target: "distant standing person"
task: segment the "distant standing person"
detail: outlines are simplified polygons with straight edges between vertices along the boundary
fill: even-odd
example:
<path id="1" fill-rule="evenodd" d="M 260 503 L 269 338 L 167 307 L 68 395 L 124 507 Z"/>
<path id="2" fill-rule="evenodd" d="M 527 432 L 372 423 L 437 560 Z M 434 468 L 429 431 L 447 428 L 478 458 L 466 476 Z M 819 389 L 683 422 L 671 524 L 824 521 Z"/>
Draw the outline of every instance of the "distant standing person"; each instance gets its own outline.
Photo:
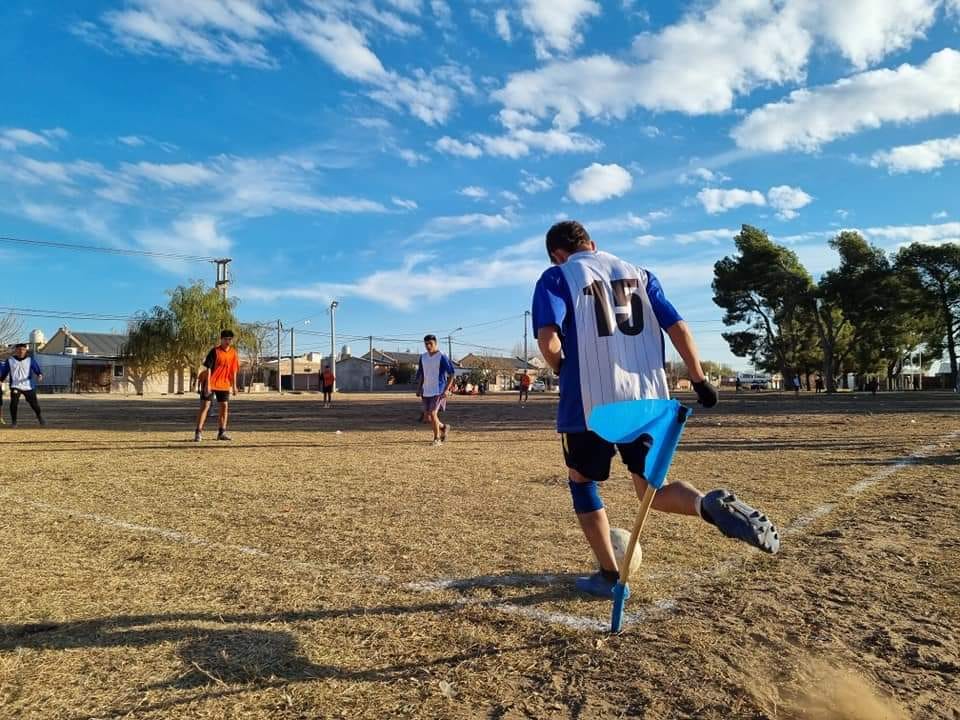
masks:
<path id="1" fill-rule="evenodd" d="M 796 396 L 798 396 L 801 388 L 801 383 L 799 375 L 795 375 L 792 380 L 793 388 Z"/>
<path id="2" fill-rule="evenodd" d="M 321 379 L 324 407 L 329 408 L 332 403 L 332 397 L 335 381 L 335 375 L 329 365 L 326 365 L 321 373 Z"/>
<path id="3" fill-rule="evenodd" d="M 20 343 L 15 346 L 14 355 L 0 364 L 0 382 L 8 378 L 11 392 L 10 403 L 11 426 L 16 427 L 18 423 L 18 409 L 20 397 L 23 396 L 34 412 L 40 425 L 46 425 L 37 399 L 36 388 L 33 378 L 36 377 L 37 381 L 42 382 L 43 378 L 42 370 L 33 356 L 27 354 L 27 344 Z"/>
<path id="4" fill-rule="evenodd" d="M 815 387 L 816 393 L 820 393 L 824 391 L 824 382 L 822 377 L 818 375 L 815 380 Z"/>
<path id="5" fill-rule="evenodd" d="M 228 441 L 232 439 L 227 432 L 227 425 L 229 413 L 229 401 L 231 393 L 237 394 L 236 380 L 239 369 L 239 362 L 236 350 L 232 346 L 234 335 L 231 329 L 221 331 L 219 345 L 211 349 L 203 363 L 204 368 L 198 381 L 201 406 L 197 421 L 194 442 L 202 441 L 202 431 L 214 397 L 218 403 L 218 433 L 217 440 Z"/>
<path id="6" fill-rule="evenodd" d="M 529 401 L 529 392 L 532 381 L 530 377 L 526 372 L 521 377 L 520 383 L 519 400 L 521 407 L 525 406 L 525 403 Z"/>
<path id="7" fill-rule="evenodd" d="M 740 392 L 742 382 L 739 376 L 737 376 L 735 380 L 735 392 Z"/>
<path id="8" fill-rule="evenodd" d="M 433 429 L 433 445 L 439 445 L 446 441 L 450 425 L 441 423 L 439 415 L 445 408 L 447 395 L 455 377 L 455 369 L 449 358 L 439 351 L 436 336 L 429 334 L 424 337 L 425 353 L 420 354 L 417 376 L 417 395 L 421 398 L 424 411 L 428 413 Z"/>

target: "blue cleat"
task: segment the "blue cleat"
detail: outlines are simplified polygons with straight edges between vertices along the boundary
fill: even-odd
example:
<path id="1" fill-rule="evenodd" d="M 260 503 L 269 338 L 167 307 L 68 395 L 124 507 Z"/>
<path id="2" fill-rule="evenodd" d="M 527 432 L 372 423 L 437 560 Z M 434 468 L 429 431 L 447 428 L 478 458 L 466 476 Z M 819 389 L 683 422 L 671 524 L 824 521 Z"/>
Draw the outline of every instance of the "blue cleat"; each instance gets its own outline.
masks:
<path id="1" fill-rule="evenodd" d="M 725 536 L 743 541 L 763 551 L 773 554 L 778 552 L 780 545 L 779 535 L 776 526 L 762 513 L 736 497 L 733 493 L 725 489 L 717 489 L 706 494 L 702 500 L 702 507 Z"/>
<path id="2" fill-rule="evenodd" d="M 618 582 L 606 579 L 599 571 L 590 576 L 577 578 L 575 582 L 575 588 L 581 592 L 600 598 L 609 599 L 614 599 L 614 589 Z M 629 587 L 625 587 L 624 599 L 629 598 Z"/>

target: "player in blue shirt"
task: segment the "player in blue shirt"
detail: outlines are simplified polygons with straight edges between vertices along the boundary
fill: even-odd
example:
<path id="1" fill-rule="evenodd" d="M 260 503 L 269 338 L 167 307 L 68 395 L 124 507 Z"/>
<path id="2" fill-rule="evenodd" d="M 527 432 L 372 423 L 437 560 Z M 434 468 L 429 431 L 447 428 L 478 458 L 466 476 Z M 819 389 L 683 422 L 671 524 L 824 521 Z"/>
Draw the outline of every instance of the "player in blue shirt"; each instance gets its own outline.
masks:
<path id="1" fill-rule="evenodd" d="M 429 416 L 433 429 L 433 445 L 439 445 L 446 441 L 450 429 L 449 424 L 441 423 L 439 415 L 445 408 L 447 397 L 455 378 L 455 369 L 450 359 L 439 350 L 436 336 L 431 334 L 424 337 L 425 352 L 420 355 L 417 374 L 417 395 L 422 398 L 423 409 Z"/>
<path id="2" fill-rule="evenodd" d="M 40 425 L 46 425 L 37 399 L 36 384 L 33 379 L 35 377 L 42 382 L 43 376 L 41 369 L 34 357 L 27 354 L 27 345 L 19 342 L 14 349 L 14 354 L 0 364 L 0 383 L 8 378 L 11 392 L 10 404 L 11 426 L 16 427 L 18 423 L 18 409 L 20 397 L 24 397 L 34 412 Z"/>
<path id="3" fill-rule="evenodd" d="M 587 420 L 593 407 L 621 401 L 670 397 L 664 366 L 664 331 L 685 363 L 701 406 L 714 407 L 719 396 L 704 374 L 692 334 L 652 273 L 597 249 L 586 230 L 576 221 L 563 221 L 551 227 L 546 236 L 546 250 L 554 266 L 544 272 L 536 285 L 532 309 L 533 329 L 545 361 L 559 374 L 560 394 L 557 425 L 562 441 L 575 514 L 601 569 L 592 576 L 576 580 L 578 590 L 609 598 L 619 576 L 609 533 L 609 525 L 597 484 L 609 478 L 611 461 L 617 450 L 630 472 L 639 496 L 645 489 L 644 470 L 648 444 L 643 436 L 632 443 L 614 446 L 587 429 Z M 779 539 L 775 526 L 765 516 L 723 488 L 704 494 L 686 482 L 671 482 L 656 493 L 652 508 L 666 512 L 697 516 L 718 527 L 721 532 L 772 554 L 779 550 Z"/>

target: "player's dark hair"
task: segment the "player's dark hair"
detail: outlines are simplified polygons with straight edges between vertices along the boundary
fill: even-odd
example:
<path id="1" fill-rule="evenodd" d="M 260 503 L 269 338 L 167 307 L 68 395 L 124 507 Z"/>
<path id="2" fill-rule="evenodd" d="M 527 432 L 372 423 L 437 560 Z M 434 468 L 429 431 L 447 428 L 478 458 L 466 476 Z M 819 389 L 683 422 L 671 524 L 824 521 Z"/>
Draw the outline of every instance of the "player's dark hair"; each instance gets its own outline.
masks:
<path id="1" fill-rule="evenodd" d="M 230 329 L 225 329 L 221 331 L 220 336 L 222 338 L 233 338 L 234 334 L 232 330 Z"/>
<path id="2" fill-rule="evenodd" d="M 571 253 L 590 248 L 591 239 L 586 229 L 578 221 L 568 220 L 556 223 L 549 229 L 546 235 L 546 249 L 549 257 L 553 260 L 553 251 L 562 250 Z"/>
<path id="3" fill-rule="evenodd" d="M 428 334 L 423 339 L 424 343 L 431 342 L 437 342 L 437 338 L 436 336 L 432 334 Z"/>
<path id="4" fill-rule="evenodd" d="M 20 342 L 22 343 L 18 343 L 13 347 L 18 348 L 26 348 L 28 347 L 27 343 L 24 343 Z"/>

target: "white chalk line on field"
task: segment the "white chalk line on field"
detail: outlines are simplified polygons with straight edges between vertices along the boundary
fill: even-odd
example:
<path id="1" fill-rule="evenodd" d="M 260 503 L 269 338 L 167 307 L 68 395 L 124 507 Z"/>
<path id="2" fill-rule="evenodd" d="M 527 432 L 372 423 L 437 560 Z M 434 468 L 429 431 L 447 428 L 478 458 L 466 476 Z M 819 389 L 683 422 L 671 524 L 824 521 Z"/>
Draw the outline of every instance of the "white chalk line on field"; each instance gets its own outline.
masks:
<path id="1" fill-rule="evenodd" d="M 428 593 L 446 590 L 461 591 L 467 589 L 500 586 L 528 586 L 532 584 L 548 585 L 566 579 L 555 575 L 530 576 L 518 575 L 501 576 L 483 576 L 475 578 L 442 578 L 405 583 L 404 587 L 413 591 Z M 842 494 L 846 497 L 855 497 L 933 453 L 945 443 L 960 437 L 960 429 L 944 435 L 935 442 L 919 448 L 907 456 L 896 459 L 891 464 L 848 487 Z M 596 629 L 602 631 L 608 629 L 608 623 L 591 618 L 548 613 L 530 607 L 514 607 L 507 611 L 505 603 L 500 610 L 580 629 Z M 644 574 L 644 580 L 675 578 L 681 576 L 694 580 L 723 576 L 742 564 L 742 559 L 722 561 L 706 571 L 663 571 Z M 791 537 L 799 535 L 810 525 L 833 512 L 839 506 L 839 502 L 821 504 L 808 513 L 796 518 L 780 532 L 781 537 Z M 624 626 L 649 618 L 652 614 L 672 612 L 676 606 L 675 598 L 662 598 L 624 615 Z"/>
<path id="2" fill-rule="evenodd" d="M 323 577 L 334 575 L 359 575 L 337 568 L 331 568 L 282 557 L 252 546 L 223 543 L 178 530 L 128 522 L 97 513 L 87 513 L 17 496 L 1 491 L 0 496 L 22 505 L 127 532 L 151 535 L 177 543 L 242 554 Z M 522 616 L 551 624 L 563 625 L 578 630 L 604 631 L 609 626 L 606 622 L 590 617 L 547 611 L 534 607 L 517 605 L 508 601 L 461 598 L 452 603 L 458 606 L 483 606 L 505 614 Z M 549 585 L 565 580 L 557 575 L 514 575 L 459 579 L 444 578 L 405 583 L 400 588 L 416 592 L 427 593 L 448 590 L 458 591 L 475 587 Z M 897 459 L 893 464 L 852 485 L 844 492 L 845 496 L 856 496 L 929 455 L 943 443 L 960 436 L 960 431 L 954 431 L 902 458 Z M 629 625 L 659 614 L 671 612 L 677 606 L 674 598 L 663 598 L 625 613 L 624 624 Z M 839 503 L 825 503 L 803 516 L 797 518 L 780 533 L 784 536 L 796 536 L 814 522 L 832 512 Z M 695 579 L 726 574 L 741 563 L 727 560 L 707 572 L 659 572 L 646 575 L 647 580 L 680 576 Z M 384 585 L 391 584 L 390 578 L 382 576 L 366 576 L 365 580 Z"/>

